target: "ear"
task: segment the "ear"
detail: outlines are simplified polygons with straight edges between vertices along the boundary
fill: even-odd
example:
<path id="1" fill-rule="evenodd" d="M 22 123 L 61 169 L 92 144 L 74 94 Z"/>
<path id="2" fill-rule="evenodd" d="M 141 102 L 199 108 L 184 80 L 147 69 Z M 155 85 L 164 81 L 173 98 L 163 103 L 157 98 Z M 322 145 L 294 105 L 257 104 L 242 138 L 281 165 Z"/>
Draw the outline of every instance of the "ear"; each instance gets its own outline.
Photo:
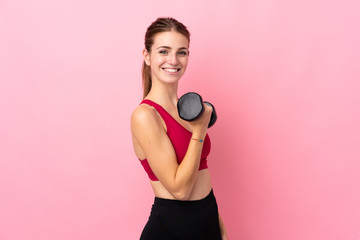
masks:
<path id="1" fill-rule="evenodd" d="M 150 53 L 146 50 L 148 49 L 144 49 L 143 52 L 144 62 L 145 60 L 146 65 L 150 66 Z"/>

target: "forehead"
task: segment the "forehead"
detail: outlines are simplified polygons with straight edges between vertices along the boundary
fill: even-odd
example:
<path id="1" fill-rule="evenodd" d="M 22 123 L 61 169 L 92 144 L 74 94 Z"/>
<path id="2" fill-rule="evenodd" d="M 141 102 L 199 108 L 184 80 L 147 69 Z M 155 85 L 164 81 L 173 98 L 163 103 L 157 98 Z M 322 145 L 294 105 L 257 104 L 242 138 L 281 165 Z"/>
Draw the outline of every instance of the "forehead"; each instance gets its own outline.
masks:
<path id="1" fill-rule="evenodd" d="M 153 47 L 156 48 L 160 46 L 168 46 L 172 48 L 180 48 L 184 47 L 188 48 L 189 43 L 186 37 L 180 33 L 173 31 L 169 32 L 163 32 L 156 34 L 154 40 Z"/>

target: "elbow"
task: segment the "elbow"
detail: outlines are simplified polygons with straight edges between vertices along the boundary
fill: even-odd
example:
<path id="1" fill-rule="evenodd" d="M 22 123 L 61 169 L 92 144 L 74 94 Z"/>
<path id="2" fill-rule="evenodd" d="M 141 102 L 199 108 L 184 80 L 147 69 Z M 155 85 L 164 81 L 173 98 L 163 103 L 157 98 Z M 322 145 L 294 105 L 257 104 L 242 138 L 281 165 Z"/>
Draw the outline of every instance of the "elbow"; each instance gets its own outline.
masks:
<path id="1" fill-rule="evenodd" d="M 186 201 L 189 200 L 189 195 L 187 195 L 181 194 L 183 195 L 178 194 L 174 196 L 176 200 Z"/>
<path id="2" fill-rule="evenodd" d="M 189 200 L 191 193 L 191 191 L 184 189 L 179 191 L 178 191 L 174 193 L 173 194 L 174 198 L 177 200 L 185 201 Z"/>
<path id="3" fill-rule="evenodd" d="M 177 176 L 169 187 L 170 188 L 167 188 L 173 197 L 177 200 L 185 201 L 190 199 L 190 198 L 193 188 L 194 183 L 191 181 L 187 181 L 182 177 Z"/>

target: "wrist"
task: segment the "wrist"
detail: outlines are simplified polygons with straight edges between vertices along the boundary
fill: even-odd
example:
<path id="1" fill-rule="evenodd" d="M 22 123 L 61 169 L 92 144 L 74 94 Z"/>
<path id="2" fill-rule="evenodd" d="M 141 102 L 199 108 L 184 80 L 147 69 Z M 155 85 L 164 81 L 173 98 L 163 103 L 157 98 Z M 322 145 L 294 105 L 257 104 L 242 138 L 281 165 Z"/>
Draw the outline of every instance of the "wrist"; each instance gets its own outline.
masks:
<path id="1" fill-rule="evenodd" d="M 195 131 L 193 132 L 191 137 L 196 139 L 200 139 L 204 140 L 206 133 L 207 132 L 203 133 L 199 131 L 200 132 L 196 131 Z"/>
<path id="2" fill-rule="evenodd" d="M 191 140 L 194 140 L 202 143 L 203 141 L 204 143 L 204 139 L 198 138 L 196 138 L 192 137 Z"/>

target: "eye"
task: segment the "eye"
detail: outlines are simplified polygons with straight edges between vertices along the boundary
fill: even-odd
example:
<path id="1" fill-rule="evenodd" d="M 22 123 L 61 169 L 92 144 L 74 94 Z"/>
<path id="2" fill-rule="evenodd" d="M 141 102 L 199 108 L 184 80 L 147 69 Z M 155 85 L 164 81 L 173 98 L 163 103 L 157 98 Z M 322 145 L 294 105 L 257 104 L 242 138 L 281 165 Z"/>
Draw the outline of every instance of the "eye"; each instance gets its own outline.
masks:
<path id="1" fill-rule="evenodd" d="M 159 53 L 163 55 L 167 54 L 168 53 L 167 50 L 160 50 Z"/>
<path id="2" fill-rule="evenodd" d="M 179 54 L 180 55 L 186 56 L 187 54 L 187 52 L 185 51 L 180 51 Z"/>

